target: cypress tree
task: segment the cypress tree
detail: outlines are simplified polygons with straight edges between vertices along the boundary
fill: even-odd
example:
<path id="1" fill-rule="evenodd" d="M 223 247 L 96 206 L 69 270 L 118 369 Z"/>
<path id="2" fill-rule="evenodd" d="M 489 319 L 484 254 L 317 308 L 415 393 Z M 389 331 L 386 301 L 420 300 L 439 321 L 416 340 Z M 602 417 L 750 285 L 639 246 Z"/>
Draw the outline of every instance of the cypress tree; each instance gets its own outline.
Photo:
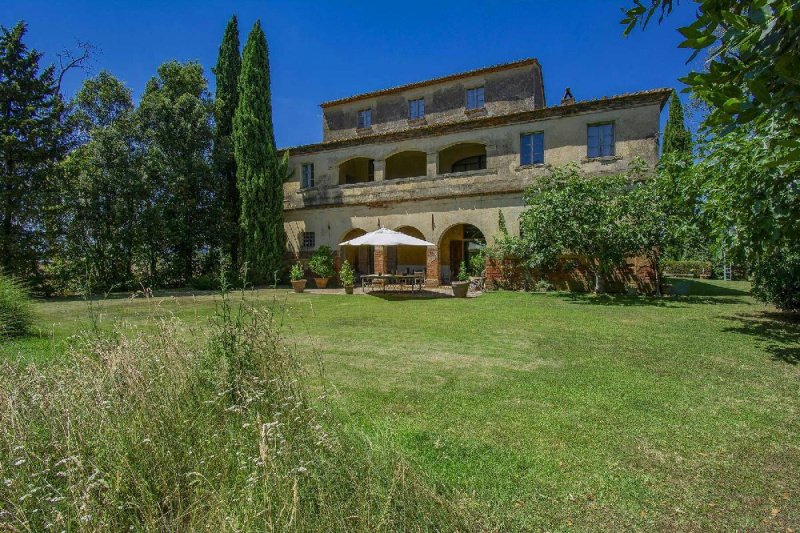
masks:
<path id="1" fill-rule="evenodd" d="M 233 15 L 227 24 L 219 50 L 217 63 L 213 71 L 216 77 L 215 112 L 215 124 L 213 156 L 214 171 L 217 177 L 220 199 L 219 203 L 223 210 L 220 234 L 221 242 L 228 251 L 233 267 L 238 266 L 240 233 L 239 223 L 240 213 L 240 203 L 232 138 L 234 114 L 238 104 L 238 80 L 241 69 L 240 42 L 237 17 Z"/>
<path id="2" fill-rule="evenodd" d="M 685 125 L 683 110 L 680 99 L 675 91 L 673 90 L 670 102 L 668 119 L 664 130 L 662 155 L 674 154 L 680 157 L 691 157 L 692 153 L 692 140 L 691 135 Z"/>
<path id="3" fill-rule="evenodd" d="M 269 64 L 267 42 L 259 20 L 250 33 L 243 52 L 241 73 L 239 79 L 239 103 L 234 115 L 233 126 L 234 151 L 237 168 L 237 180 L 241 201 L 240 223 L 243 236 L 243 255 L 254 278 L 259 281 L 273 281 L 282 268 L 286 239 L 283 224 L 283 184 L 286 178 L 287 158 L 279 158 L 275 147 L 271 108 Z"/>

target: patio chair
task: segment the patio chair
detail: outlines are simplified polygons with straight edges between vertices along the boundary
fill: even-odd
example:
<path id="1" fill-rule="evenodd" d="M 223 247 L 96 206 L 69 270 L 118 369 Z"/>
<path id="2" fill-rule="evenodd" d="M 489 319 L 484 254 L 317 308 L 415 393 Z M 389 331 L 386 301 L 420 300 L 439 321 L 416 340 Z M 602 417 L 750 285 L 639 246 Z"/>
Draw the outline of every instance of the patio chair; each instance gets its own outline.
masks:
<path id="1" fill-rule="evenodd" d="M 425 280 L 425 272 L 421 270 L 419 271 L 414 271 L 413 273 L 415 277 L 416 278 L 414 284 L 417 280 L 420 284 L 418 290 L 421 291 L 423 286 L 424 286 Z"/>

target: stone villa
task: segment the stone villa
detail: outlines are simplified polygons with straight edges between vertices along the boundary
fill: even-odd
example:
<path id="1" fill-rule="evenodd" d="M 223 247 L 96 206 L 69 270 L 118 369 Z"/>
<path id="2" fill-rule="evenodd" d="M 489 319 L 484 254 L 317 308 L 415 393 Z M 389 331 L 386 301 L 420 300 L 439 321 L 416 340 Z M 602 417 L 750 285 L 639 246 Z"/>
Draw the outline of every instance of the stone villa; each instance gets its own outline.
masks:
<path id="1" fill-rule="evenodd" d="M 559 105 L 546 105 L 541 65 L 535 58 L 513 62 L 321 103 L 323 114 L 323 140 L 319 143 L 289 148 L 293 179 L 285 185 L 285 224 L 291 255 L 305 257 L 322 244 L 338 251 L 341 260 L 348 259 L 360 273 L 425 270 L 428 286 L 450 282 L 461 261 L 499 233 L 499 210 L 504 215 L 509 233 L 519 232 L 518 217 L 524 207 L 523 191 L 534 179 L 549 172 L 549 168 L 576 161 L 591 175 L 622 172 L 637 155 L 652 165 L 658 160 L 659 115 L 672 90 L 656 89 L 588 101 L 575 101 L 568 88 Z M 337 247 L 339 243 L 383 226 L 436 243 L 437 248 L 395 249 Z"/>

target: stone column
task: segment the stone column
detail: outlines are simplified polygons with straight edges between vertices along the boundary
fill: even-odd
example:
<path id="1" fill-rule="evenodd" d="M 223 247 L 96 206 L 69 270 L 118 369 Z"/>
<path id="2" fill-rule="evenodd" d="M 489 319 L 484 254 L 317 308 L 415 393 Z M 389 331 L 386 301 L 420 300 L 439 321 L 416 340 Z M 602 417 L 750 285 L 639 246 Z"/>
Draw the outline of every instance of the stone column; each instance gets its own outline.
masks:
<path id="1" fill-rule="evenodd" d="M 426 171 L 426 175 L 429 177 L 435 177 L 437 174 L 437 166 L 438 152 L 427 152 Z"/>
<path id="2" fill-rule="evenodd" d="M 428 246 L 426 256 L 426 275 L 425 286 L 431 288 L 440 286 L 440 273 L 439 252 L 438 247 Z"/>
<path id="3" fill-rule="evenodd" d="M 374 246 L 374 265 L 375 273 L 382 274 L 386 274 L 388 265 L 387 264 L 387 256 L 386 251 L 383 246 Z"/>
<path id="4" fill-rule="evenodd" d="M 385 160 L 379 160 L 375 159 L 374 162 L 374 181 L 384 181 L 385 177 Z"/>

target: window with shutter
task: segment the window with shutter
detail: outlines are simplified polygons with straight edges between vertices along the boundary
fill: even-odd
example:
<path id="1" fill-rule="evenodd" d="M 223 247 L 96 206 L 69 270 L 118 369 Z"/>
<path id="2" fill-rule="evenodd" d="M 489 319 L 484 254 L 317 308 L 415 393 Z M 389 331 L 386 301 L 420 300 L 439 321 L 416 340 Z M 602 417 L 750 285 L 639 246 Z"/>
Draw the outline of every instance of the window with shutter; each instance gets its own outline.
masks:
<path id="1" fill-rule="evenodd" d="M 610 157 L 615 155 L 615 135 L 613 122 L 603 124 L 593 124 L 588 126 L 587 135 L 587 154 L 589 158 L 606 157 Z"/>
<path id="2" fill-rule="evenodd" d="M 544 135 L 541 131 L 534 133 L 525 133 L 520 136 L 520 164 L 524 165 L 544 164 Z"/>

